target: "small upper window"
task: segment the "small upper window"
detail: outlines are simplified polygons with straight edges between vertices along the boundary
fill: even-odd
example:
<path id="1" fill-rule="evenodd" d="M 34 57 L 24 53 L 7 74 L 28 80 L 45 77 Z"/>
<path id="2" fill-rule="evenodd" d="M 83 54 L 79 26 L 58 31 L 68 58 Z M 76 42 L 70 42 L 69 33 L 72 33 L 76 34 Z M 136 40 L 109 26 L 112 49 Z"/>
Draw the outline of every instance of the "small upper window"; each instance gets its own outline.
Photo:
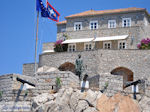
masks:
<path id="1" fill-rule="evenodd" d="M 91 30 L 98 29 L 98 21 L 90 21 L 90 28 Z"/>
<path id="2" fill-rule="evenodd" d="M 131 18 L 123 18 L 122 21 L 122 27 L 130 27 L 131 25 Z"/>
<path id="3" fill-rule="evenodd" d="M 116 28 L 116 20 L 108 20 L 108 28 Z"/>
<path id="4" fill-rule="evenodd" d="M 111 42 L 103 42 L 103 48 L 106 49 L 111 49 Z"/>
<path id="5" fill-rule="evenodd" d="M 82 22 L 77 22 L 75 23 L 74 24 L 74 31 L 82 30 Z"/>
<path id="6" fill-rule="evenodd" d="M 126 42 L 127 41 L 118 41 L 118 48 L 121 49 L 126 49 L 126 45 L 127 47 Z"/>

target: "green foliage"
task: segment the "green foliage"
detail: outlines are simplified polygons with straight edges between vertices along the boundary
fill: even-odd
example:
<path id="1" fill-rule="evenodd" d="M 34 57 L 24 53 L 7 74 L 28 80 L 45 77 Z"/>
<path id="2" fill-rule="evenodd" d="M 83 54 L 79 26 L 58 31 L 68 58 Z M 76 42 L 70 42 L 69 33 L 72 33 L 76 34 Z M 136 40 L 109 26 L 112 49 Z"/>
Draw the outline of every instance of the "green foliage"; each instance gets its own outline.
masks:
<path id="1" fill-rule="evenodd" d="M 66 38 L 64 39 L 71 39 L 71 37 L 64 33 L 63 36 L 64 37 Z"/>
<path id="2" fill-rule="evenodd" d="M 56 86 L 61 86 L 61 80 L 58 76 L 56 79 Z"/>
<path id="3" fill-rule="evenodd" d="M 106 90 L 109 84 L 107 81 L 105 84 L 105 88 Z"/>
<path id="4" fill-rule="evenodd" d="M 4 92 L 0 91 L 0 99 L 2 97 L 3 93 Z"/>
<path id="5" fill-rule="evenodd" d="M 147 39 L 142 39 L 141 42 L 136 46 L 140 49 L 150 49 L 150 38 L 145 38 Z"/>
<path id="6" fill-rule="evenodd" d="M 60 40 L 57 40 L 54 45 L 54 51 L 57 52 L 62 52 L 67 51 L 68 46 L 64 44 L 61 43 L 64 41 Z"/>

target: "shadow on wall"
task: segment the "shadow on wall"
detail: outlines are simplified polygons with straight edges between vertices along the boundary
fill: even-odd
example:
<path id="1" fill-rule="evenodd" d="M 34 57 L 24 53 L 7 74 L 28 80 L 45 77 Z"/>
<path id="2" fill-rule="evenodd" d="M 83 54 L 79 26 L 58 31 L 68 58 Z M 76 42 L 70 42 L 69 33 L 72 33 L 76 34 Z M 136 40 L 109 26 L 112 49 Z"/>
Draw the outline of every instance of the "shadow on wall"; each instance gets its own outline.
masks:
<path id="1" fill-rule="evenodd" d="M 114 69 L 111 71 L 112 76 L 113 75 L 122 75 L 123 77 L 123 88 L 125 88 L 125 85 L 129 82 L 133 81 L 133 73 L 130 69 L 123 67 L 118 67 Z"/>
<path id="2" fill-rule="evenodd" d="M 65 62 L 64 64 L 60 65 L 58 69 L 61 71 L 70 71 L 74 73 L 75 73 L 75 65 L 74 64 L 69 62 Z"/>

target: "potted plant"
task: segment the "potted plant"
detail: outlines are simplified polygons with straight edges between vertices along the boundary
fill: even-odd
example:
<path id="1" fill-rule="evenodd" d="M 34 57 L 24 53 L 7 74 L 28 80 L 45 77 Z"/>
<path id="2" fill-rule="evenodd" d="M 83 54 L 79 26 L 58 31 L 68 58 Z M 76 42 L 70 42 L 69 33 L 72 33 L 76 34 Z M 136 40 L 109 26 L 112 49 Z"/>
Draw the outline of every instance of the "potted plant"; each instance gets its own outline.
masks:
<path id="1" fill-rule="evenodd" d="M 60 40 L 57 40 L 54 45 L 54 51 L 57 52 L 63 52 L 63 47 L 62 42 L 64 41 Z"/>
<path id="2" fill-rule="evenodd" d="M 142 39 L 140 43 L 137 45 L 138 49 L 150 49 L 150 38 L 145 38 L 147 39 Z"/>
<path id="3" fill-rule="evenodd" d="M 63 40 L 57 40 L 54 45 L 54 51 L 57 52 L 62 52 L 67 51 L 68 47 L 68 45 L 66 44 L 62 44 Z"/>

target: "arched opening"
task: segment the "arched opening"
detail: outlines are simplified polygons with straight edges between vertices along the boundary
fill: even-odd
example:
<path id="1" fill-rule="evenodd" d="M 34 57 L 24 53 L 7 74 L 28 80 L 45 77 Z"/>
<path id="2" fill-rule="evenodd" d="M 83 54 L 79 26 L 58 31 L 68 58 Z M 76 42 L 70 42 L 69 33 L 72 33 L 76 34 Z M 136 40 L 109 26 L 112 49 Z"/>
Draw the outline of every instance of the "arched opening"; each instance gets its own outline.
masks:
<path id="1" fill-rule="evenodd" d="M 75 65 L 74 64 L 69 62 L 65 62 L 64 64 L 60 65 L 58 69 L 61 71 L 70 71 L 74 73 L 75 73 Z"/>
<path id="2" fill-rule="evenodd" d="M 133 73 L 130 69 L 123 67 L 118 67 L 116 68 L 111 71 L 111 74 L 116 75 L 122 75 L 123 77 L 123 88 L 124 88 L 127 82 L 133 81 Z"/>

